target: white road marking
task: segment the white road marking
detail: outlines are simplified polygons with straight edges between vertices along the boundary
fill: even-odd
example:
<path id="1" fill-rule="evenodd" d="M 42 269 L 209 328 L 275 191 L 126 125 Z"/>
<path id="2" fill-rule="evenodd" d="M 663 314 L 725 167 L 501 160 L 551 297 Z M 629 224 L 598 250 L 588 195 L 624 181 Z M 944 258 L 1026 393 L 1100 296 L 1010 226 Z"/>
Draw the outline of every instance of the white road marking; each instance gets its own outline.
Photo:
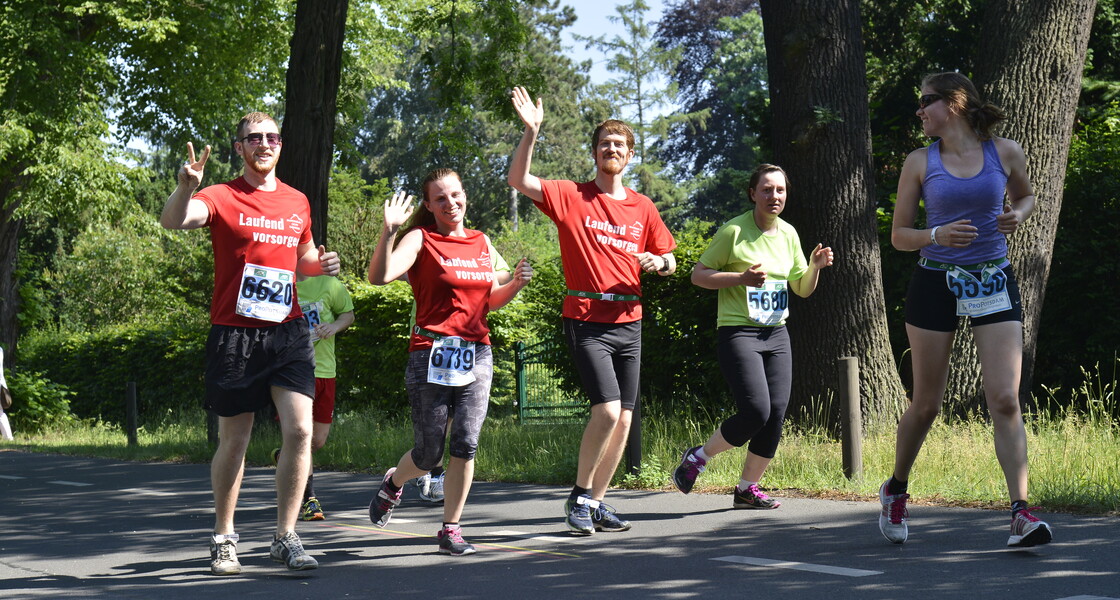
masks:
<path id="1" fill-rule="evenodd" d="M 79 482 L 75 482 L 59 480 L 55 480 L 53 481 L 48 481 L 48 483 L 53 484 L 69 486 L 78 487 L 92 486 L 92 483 Z"/>
<path id="2" fill-rule="evenodd" d="M 545 534 L 536 534 L 514 530 L 489 531 L 487 535 L 518 537 L 525 539 L 539 540 L 556 543 L 570 543 L 574 542 L 584 545 L 589 544 L 600 543 L 606 541 L 602 536 L 560 536 Z"/>
<path id="3" fill-rule="evenodd" d="M 171 497 L 178 496 L 179 494 L 172 492 L 135 488 L 127 488 L 129 489 L 120 490 L 125 493 L 139 495 L 163 497 Z"/>
<path id="4" fill-rule="evenodd" d="M 712 559 L 715 560 L 743 564 L 805 571 L 853 577 L 861 577 L 882 574 L 883 572 L 822 565 L 792 561 L 782 561 L 762 558 L 739 556 L 726 556 Z"/>
<path id="5" fill-rule="evenodd" d="M 20 476 L 19 476 L 0 475 L 0 479 L 15 480 L 19 480 L 26 479 L 26 477 Z"/>
<path id="6" fill-rule="evenodd" d="M 1074 596 L 1062 598 L 1057 600 L 1120 600 L 1120 599 L 1108 597 L 1089 595 L 1077 595 L 1079 596 Z"/>

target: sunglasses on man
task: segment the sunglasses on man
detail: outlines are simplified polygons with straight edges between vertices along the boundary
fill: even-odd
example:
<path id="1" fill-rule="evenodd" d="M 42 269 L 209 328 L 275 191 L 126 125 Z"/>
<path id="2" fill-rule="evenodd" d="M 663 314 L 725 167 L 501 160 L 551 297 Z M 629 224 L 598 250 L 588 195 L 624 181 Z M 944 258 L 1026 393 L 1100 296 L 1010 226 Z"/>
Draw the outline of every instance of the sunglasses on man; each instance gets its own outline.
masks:
<path id="1" fill-rule="evenodd" d="M 282 144 L 282 138 L 279 133 L 251 133 L 237 141 L 245 142 L 251 146 L 259 146 L 262 142 L 267 141 L 268 145 L 274 147 Z"/>

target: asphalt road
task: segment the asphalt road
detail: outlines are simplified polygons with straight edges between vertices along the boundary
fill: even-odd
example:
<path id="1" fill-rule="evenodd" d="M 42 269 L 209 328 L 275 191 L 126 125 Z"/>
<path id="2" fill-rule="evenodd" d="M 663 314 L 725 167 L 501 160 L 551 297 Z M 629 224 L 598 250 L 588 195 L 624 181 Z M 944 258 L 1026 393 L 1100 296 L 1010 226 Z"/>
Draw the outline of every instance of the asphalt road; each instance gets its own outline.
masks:
<path id="1" fill-rule="evenodd" d="M 634 523 L 632 531 L 572 538 L 566 531 L 561 514 L 566 490 L 555 487 L 476 482 L 464 518 L 464 536 L 480 549 L 474 556 L 454 557 L 438 554 L 434 536 L 443 516 L 439 507 L 420 502 L 411 487 L 385 530 L 370 525 L 366 508 L 380 477 L 350 473 L 316 472 L 316 488 L 328 517 L 325 521 L 298 524 L 306 548 L 321 562 L 319 570 L 291 573 L 269 560 L 268 549 L 275 518 L 272 468 L 247 468 L 237 518 L 243 574 L 232 578 L 209 575 L 208 536 L 213 524 L 208 465 L 154 464 L 0 451 L 0 485 L 4 523 L 0 540 L 0 598 L 151 598 L 170 600 L 216 594 L 221 598 L 502 598 L 686 598 L 971 599 L 1120 600 L 1120 519 L 1040 513 L 1055 529 L 1054 543 L 1025 551 L 1005 548 L 1009 518 L 1001 511 L 912 506 L 910 540 L 903 546 L 889 544 L 878 532 L 876 503 L 788 499 L 774 511 L 731 510 L 730 496 L 618 490 L 607 500 Z"/>

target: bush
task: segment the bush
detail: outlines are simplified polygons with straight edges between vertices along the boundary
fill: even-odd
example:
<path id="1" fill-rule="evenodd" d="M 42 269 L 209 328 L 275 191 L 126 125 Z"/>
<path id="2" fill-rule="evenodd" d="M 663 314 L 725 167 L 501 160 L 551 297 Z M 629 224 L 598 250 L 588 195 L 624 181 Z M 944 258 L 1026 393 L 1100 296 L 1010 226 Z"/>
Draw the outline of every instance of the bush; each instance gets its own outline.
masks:
<path id="1" fill-rule="evenodd" d="M 91 333 L 63 333 L 35 332 L 21 341 L 20 368 L 39 373 L 73 391 L 71 410 L 79 418 L 94 418 L 120 425 L 125 423 L 125 391 L 127 381 L 137 382 L 137 404 L 141 423 L 161 422 L 165 416 L 200 403 L 204 395 L 203 376 L 206 337 L 208 332 L 205 322 L 194 321 L 162 325 L 133 324 L 105 327 Z"/>
<path id="2" fill-rule="evenodd" d="M 73 420 L 70 410 L 70 397 L 74 394 L 65 386 L 52 382 L 39 372 L 21 370 L 7 373 L 6 380 L 14 399 L 12 407 L 6 412 L 10 414 L 14 430 L 36 432 L 48 427 L 66 423 Z"/>

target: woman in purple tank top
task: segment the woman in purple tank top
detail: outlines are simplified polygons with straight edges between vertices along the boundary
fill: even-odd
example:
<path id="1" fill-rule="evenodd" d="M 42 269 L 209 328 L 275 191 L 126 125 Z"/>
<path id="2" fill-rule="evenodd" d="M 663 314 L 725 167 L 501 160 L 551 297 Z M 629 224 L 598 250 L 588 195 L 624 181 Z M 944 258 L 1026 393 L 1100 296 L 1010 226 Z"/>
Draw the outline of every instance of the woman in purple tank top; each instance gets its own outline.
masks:
<path id="1" fill-rule="evenodd" d="M 931 74 L 922 81 L 918 112 L 925 135 L 939 139 L 928 147 L 913 151 L 906 159 L 900 177 L 892 229 L 892 244 L 901 251 L 919 250 L 921 256 L 912 276 L 906 300 L 906 325 L 913 367 L 912 401 L 898 424 L 894 473 L 880 488 L 880 530 L 889 541 L 902 544 L 908 536 L 907 485 L 911 469 L 940 408 L 947 384 L 954 333 L 961 315 L 969 317 L 982 367 L 985 398 L 993 423 L 996 455 L 1007 481 L 1012 511 L 1008 546 L 1034 546 L 1051 541 L 1051 527 L 1031 514 L 1026 501 L 1028 491 L 1026 435 L 1018 399 L 1023 345 L 1021 307 L 1015 278 L 1008 260 L 1006 239 L 1032 213 L 1036 200 L 1026 172 L 1025 153 L 1016 141 L 992 136 L 992 127 L 1005 117 L 1000 109 L 981 100 L 972 82 L 960 73 Z M 914 227 L 921 200 L 925 200 L 926 229 Z"/>

